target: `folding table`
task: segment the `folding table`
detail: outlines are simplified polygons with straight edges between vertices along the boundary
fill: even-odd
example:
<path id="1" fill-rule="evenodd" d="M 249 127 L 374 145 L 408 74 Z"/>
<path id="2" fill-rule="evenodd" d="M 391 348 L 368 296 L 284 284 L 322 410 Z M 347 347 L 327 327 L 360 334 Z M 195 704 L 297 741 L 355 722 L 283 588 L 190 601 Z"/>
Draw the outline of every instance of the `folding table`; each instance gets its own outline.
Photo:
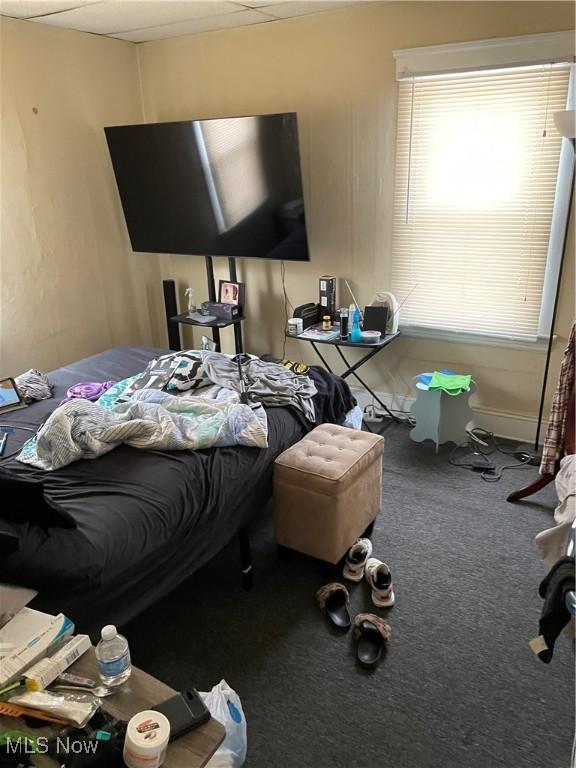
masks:
<path id="1" fill-rule="evenodd" d="M 398 331 L 392 334 L 382 336 L 378 343 L 355 343 L 348 340 L 343 340 L 339 337 L 328 340 L 307 338 L 301 335 L 296 336 L 285 334 L 288 339 L 309 342 L 312 346 L 326 369 L 332 373 L 336 373 L 330 366 L 320 351 L 317 345 L 327 345 L 335 347 L 346 366 L 346 370 L 339 374 L 343 379 L 353 376 L 370 394 L 374 399 L 389 416 L 396 421 L 401 421 L 367 384 L 360 377 L 357 372 L 362 366 L 399 337 L 402 333 Z M 367 351 L 362 358 L 353 364 L 348 361 L 342 351 L 343 346 Z"/>

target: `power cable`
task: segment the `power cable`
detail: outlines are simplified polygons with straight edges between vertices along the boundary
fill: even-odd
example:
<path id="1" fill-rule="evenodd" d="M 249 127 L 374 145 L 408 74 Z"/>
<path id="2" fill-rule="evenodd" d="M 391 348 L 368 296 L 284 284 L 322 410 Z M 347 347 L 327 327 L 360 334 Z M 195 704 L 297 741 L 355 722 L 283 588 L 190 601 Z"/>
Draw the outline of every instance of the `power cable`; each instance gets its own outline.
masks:
<path id="1" fill-rule="evenodd" d="M 486 482 L 497 482 L 502 478 L 504 471 L 524 468 L 529 465 L 531 456 L 519 454 L 517 447 L 512 443 L 506 443 L 498 442 L 492 432 L 479 428 L 474 428 L 468 432 L 468 440 L 455 446 L 448 458 L 449 463 L 453 466 L 476 472 Z M 498 453 L 507 456 L 514 455 L 517 459 L 516 463 L 497 467 L 488 457 Z M 460 459 L 456 458 L 460 451 Z"/>

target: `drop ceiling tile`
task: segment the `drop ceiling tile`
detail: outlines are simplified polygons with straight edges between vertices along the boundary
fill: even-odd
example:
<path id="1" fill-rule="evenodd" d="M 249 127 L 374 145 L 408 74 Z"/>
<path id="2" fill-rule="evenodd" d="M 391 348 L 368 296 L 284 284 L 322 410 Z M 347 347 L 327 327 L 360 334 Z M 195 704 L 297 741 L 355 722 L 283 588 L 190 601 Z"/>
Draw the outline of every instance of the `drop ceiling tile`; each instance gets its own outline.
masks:
<path id="1" fill-rule="evenodd" d="M 114 33 L 110 36 L 137 43 L 182 36 L 261 23 L 275 21 L 270 16 L 250 10 L 245 10 L 229 14 L 177 23 L 127 32 Z"/>
<path id="2" fill-rule="evenodd" d="M 0 0 L 0 14 L 11 17 L 25 19 L 68 10 L 96 2 L 96 0 Z"/>
<path id="3" fill-rule="evenodd" d="M 333 10 L 352 4 L 335 0 L 330 1 L 318 0 L 307 0 L 303 1 L 295 0 L 296 1 L 280 2 L 272 5 L 268 5 L 258 8 L 263 12 L 278 19 L 284 19 L 302 15 L 317 13 L 324 11 Z"/>
<path id="4" fill-rule="evenodd" d="M 238 0 L 238 5 L 248 6 L 254 8 L 260 8 L 266 6 L 283 3 L 287 2 L 289 0 Z"/>
<path id="5" fill-rule="evenodd" d="M 237 6 L 230 2 L 214 0 L 105 0 L 95 4 L 38 19 L 39 22 L 99 34 L 113 34 L 120 32 L 187 22 L 194 19 L 215 16 L 237 10 Z"/>

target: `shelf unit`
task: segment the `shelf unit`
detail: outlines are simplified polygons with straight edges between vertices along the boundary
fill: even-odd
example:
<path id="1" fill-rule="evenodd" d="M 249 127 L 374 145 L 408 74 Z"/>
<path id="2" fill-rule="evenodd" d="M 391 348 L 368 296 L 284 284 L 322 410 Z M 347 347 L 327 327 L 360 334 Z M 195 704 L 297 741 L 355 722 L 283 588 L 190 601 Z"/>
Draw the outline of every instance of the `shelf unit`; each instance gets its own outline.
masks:
<path id="1" fill-rule="evenodd" d="M 217 346 L 217 351 L 221 351 L 220 330 L 232 325 L 234 330 L 235 348 L 236 354 L 243 353 L 242 323 L 244 319 L 244 314 L 233 320 L 222 320 L 218 319 L 204 323 L 195 320 L 189 317 L 187 313 L 178 313 L 175 283 L 171 280 L 163 280 L 166 322 L 170 349 L 176 351 L 182 348 L 179 325 L 189 325 L 211 329 L 213 340 Z M 208 289 L 208 299 L 213 302 L 217 301 L 212 257 L 206 255 L 205 260 Z M 238 282 L 235 258 L 228 257 L 229 278 L 231 282 Z"/>

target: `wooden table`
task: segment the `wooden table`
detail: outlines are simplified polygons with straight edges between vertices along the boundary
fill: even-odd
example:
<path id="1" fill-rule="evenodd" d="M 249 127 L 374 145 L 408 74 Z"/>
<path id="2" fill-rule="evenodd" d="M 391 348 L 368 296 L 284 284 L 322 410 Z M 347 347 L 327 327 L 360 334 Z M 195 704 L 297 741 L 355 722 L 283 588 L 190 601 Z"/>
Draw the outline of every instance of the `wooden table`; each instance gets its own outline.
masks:
<path id="1" fill-rule="evenodd" d="M 139 712 L 148 709 L 174 695 L 175 691 L 167 685 L 136 667 L 133 666 L 131 678 L 114 694 L 101 700 L 103 708 L 117 718 L 127 720 Z M 212 718 L 206 723 L 170 744 L 168 748 L 164 768 L 203 768 L 221 744 L 225 735 L 225 729 L 220 723 Z M 94 650 L 91 649 L 67 671 L 98 680 Z M 9 729 L 28 730 L 21 722 L 6 718 L 0 718 L 0 731 Z M 58 764 L 45 759 L 37 761 L 39 766 L 53 766 Z M 55 732 L 51 729 L 34 730 L 33 735 L 46 735 L 47 731 Z"/>

